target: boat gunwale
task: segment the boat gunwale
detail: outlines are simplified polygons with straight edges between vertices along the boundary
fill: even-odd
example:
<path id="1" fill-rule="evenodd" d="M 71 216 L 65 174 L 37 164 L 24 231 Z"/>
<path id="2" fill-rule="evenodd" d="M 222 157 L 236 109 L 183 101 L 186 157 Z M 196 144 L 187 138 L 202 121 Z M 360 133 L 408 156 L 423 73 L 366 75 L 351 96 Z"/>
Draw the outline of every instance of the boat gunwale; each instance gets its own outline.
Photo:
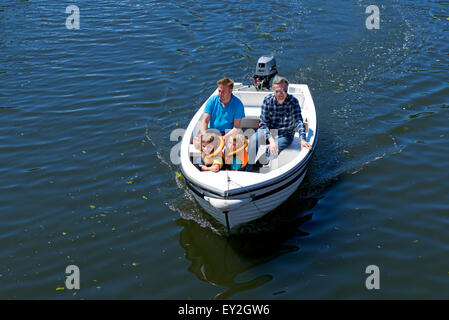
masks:
<path id="1" fill-rule="evenodd" d="M 271 187 L 293 176 L 299 172 L 300 174 L 308 164 L 314 150 L 312 150 L 305 158 L 294 167 L 290 170 L 286 172 L 282 175 L 276 176 L 271 179 L 248 186 L 223 192 L 214 190 L 203 185 L 200 185 L 188 177 L 180 166 L 181 173 L 186 179 L 190 188 L 192 185 L 198 189 L 202 190 L 208 194 L 202 194 L 202 196 L 207 196 L 211 195 L 216 198 L 221 199 L 231 200 L 230 197 L 236 197 L 241 195 L 253 193 L 263 189 Z M 290 181 L 286 183 L 292 183 Z M 282 184 L 283 187 L 286 184 Z M 259 198 L 259 195 L 255 196 Z"/>

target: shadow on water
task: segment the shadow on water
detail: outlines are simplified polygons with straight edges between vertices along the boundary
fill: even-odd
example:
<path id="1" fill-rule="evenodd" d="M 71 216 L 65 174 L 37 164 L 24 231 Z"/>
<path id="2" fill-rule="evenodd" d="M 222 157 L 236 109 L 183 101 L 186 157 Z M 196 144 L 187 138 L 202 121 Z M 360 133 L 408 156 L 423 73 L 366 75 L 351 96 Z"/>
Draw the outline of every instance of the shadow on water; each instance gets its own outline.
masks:
<path id="1" fill-rule="evenodd" d="M 184 248 L 186 257 L 191 263 L 188 270 L 194 274 L 201 280 L 217 286 L 227 287 L 224 291 L 217 294 L 213 299 L 227 299 L 239 292 L 254 289 L 272 280 L 273 276 L 269 274 L 261 275 L 246 281 L 240 281 L 236 279 L 239 275 L 259 265 L 264 264 L 284 254 L 299 250 L 298 246 L 286 243 L 293 238 L 308 236 L 309 233 L 299 230 L 300 226 L 312 218 L 312 214 L 303 214 L 316 205 L 319 199 L 311 198 L 302 201 L 302 208 L 282 206 L 259 221 L 245 225 L 245 228 L 251 229 L 257 228 L 259 232 L 251 232 L 245 233 L 243 229 L 237 234 L 227 237 L 218 234 L 208 228 L 204 228 L 192 220 L 179 219 L 175 222 L 184 228 L 180 234 L 180 245 Z"/>

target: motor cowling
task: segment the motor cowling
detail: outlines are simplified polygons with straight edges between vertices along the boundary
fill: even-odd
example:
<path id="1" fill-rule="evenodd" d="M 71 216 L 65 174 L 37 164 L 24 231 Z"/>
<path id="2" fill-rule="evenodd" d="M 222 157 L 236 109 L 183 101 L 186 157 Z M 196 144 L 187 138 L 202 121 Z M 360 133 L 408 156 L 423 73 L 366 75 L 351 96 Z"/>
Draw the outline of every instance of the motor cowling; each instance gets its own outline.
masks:
<path id="1" fill-rule="evenodd" d="M 266 89 L 270 89 L 271 85 L 271 81 L 273 77 L 277 74 L 277 70 L 276 63 L 274 56 L 264 55 L 259 58 L 256 67 L 255 73 L 253 77 L 255 87 L 259 90 L 266 88 Z"/>

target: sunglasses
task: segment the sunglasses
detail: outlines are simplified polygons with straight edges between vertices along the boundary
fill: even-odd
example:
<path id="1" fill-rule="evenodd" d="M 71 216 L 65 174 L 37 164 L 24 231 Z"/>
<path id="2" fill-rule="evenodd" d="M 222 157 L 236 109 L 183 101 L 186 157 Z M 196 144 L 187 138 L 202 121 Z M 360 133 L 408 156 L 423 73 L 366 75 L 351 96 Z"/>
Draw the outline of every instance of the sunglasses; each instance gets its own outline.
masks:
<path id="1" fill-rule="evenodd" d="M 287 93 L 287 90 L 276 90 L 275 93 L 279 94 L 283 93 L 281 94 Z"/>

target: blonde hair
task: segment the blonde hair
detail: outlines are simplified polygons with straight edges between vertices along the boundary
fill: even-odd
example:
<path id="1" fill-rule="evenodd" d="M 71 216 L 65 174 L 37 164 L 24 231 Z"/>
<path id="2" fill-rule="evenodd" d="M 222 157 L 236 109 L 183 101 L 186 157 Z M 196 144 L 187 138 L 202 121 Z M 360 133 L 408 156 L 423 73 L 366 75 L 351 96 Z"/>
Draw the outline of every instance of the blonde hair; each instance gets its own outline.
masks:
<path id="1" fill-rule="evenodd" d="M 246 140 L 246 138 L 244 134 L 240 132 L 229 137 L 227 142 L 227 146 L 232 147 L 232 145 L 235 141 L 236 145 L 236 147 L 237 149 L 241 147 L 245 144 Z"/>
<path id="2" fill-rule="evenodd" d="M 220 142 L 220 134 L 214 130 L 207 130 L 201 137 L 201 147 L 203 146 L 203 142 L 204 143 L 208 144 L 213 143 L 214 149 L 215 149 L 219 146 Z"/>
<path id="3" fill-rule="evenodd" d="M 222 80 L 217 81 L 217 85 L 224 85 L 228 87 L 229 89 L 233 89 L 234 83 L 235 82 L 231 79 L 225 77 L 221 79 Z"/>

